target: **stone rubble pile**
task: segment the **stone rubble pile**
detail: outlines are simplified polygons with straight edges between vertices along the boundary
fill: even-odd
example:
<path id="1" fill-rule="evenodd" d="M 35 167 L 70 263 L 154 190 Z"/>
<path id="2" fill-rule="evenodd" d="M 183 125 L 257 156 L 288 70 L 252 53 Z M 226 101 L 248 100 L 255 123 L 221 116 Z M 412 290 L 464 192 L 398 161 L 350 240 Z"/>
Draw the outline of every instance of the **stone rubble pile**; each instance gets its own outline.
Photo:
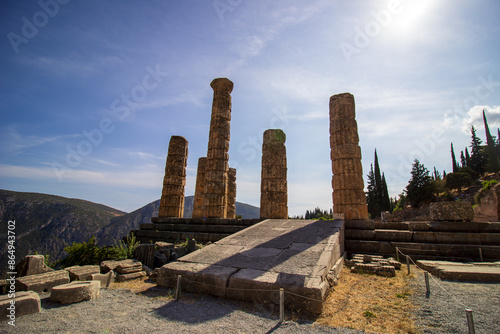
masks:
<path id="1" fill-rule="evenodd" d="M 350 260 L 346 260 L 346 266 L 350 268 L 352 272 L 358 273 L 373 274 L 380 276 L 390 277 L 394 277 L 396 274 L 396 270 L 401 270 L 401 263 L 397 261 L 393 258 L 384 258 L 383 256 L 369 255 L 358 254 L 354 254 Z"/>

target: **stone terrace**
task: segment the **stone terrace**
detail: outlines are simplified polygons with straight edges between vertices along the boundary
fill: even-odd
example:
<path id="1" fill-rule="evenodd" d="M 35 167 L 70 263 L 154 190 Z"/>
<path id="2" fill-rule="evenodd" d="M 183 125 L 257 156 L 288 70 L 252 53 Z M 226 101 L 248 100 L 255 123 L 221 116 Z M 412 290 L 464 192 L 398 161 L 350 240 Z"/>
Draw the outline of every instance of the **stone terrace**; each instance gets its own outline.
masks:
<path id="1" fill-rule="evenodd" d="M 182 291 L 201 293 L 240 300 L 279 303 L 279 288 L 285 288 L 285 306 L 320 313 L 330 286 L 327 277 L 331 270 L 341 270 L 343 259 L 343 220 L 328 221 L 273 219 L 268 219 L 255 225 L 181 258 L 176 262 L 169 263 L 161 268 L 157 280 L 157 285 L 174 288 L 177 281 L 177 275 L 182 275 Z"/>

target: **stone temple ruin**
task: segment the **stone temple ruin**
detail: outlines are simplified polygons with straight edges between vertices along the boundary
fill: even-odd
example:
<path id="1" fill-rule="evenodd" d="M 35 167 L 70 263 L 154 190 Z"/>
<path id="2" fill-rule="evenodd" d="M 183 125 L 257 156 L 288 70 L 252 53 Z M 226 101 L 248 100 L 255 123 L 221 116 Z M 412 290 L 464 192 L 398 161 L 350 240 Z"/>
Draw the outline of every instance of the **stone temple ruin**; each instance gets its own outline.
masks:
<path id="1" fill-rule="evenodd" d="M 17 316 L 41 312 L 40 294 L 50 292 L 52 301 L 64 304 L 97 298 L 101 287 L 107 287 L 112 280 L 121 281 L 147 276 L 155 277 L 157 286 L 175 288 L 179 286 L 184 291 L 253 302 L 278 304 L 284 294 L 284 307 L 321 314 L 324 300 L 339 277 L 344 263 L 354 271 L 392 277 L 401 264 L 390 257 L 405 254 L 419 261 L 420 266 L 440 276 L 500 283 L 500 268 L 484 261 L 500 260 L 500 222 L 472 222 L 473 209 L 465 202 L 431 203 L 429 221 L 377 221 L 368 219 L 355 110 L 354 97 L 347 92 L 330 97 L 330 135 L 332 170 L 333 206 L 336 219 L 329 220 L 288 219 L 287 163 L 284 131 L 277 129 L 266 130 L 263 135 L 261 179 L 260 219 L 236 219 L 235 205 L 236 193 L 236 170 L 228 167 L 230 131 L 232 82 L 224 77 L 211 82 L 214 93 L 207 156 L 199 158 L 192 218 L 184 218 L 184 192 L 189 141 L 180 136 L 172 136 L 169 144 L 158 217 L 152 217 L 152 224 L 141 224 L 139 231 L 130 231 L 143 243 L 136 248 L 135 260 L 105 261 L 99 266 L 77 266 L 55 271 L 46 267 L 42 255 L 27 256 L 15 269 L 22 274 L 15 281 L 16 294 Z M 442 260 L 436 268 L 435 262 L 420 260 L 435 259 L 482 261 L 472 272 L 470 264 L 460 265 Z M 0 296 L 0 315 L 5 320 L 10 297 Z M 175 261 L 157 265 L 156 252 Z M 189 239 L 186 248 L 162 241 L 179 241 Z M 197 251 L 195 241 L 208 244 Z M 348 254 L 353 256 L 350 261 L 345 261 Z M 152 273 L 149 266 L 158 267 Z"/>
<path id="2" fill-rule="evenodd" d="M 176 288 L 178 276 L 182 275 L 181 288 L 186 291 L 242 300 L 277 303 L 279 287 L 290 293 L 286 298 L 285 306 L 320 313 L 331 284 L 338 278 L 347 254 L 371 254 L 371 258 L 394 257 L 397 249 L 418 259 L 441 257 L 450 258 L 476 258 L 478 251 L 485 260 L 500 259 L 500 223 L 450 222 L 457 217 L 437 215 L 434 222 L 380 222 L 369 219 L 365 196 L 361 156 L 353 95 L 346 93 L 330 96 L 330 139 L 332 170 L 332 192 L 334 220 L 328 221 L 288 219 L 287 163 L 284 131 L 277 129 L 266 130 L 263 135 L 261 177 L 260 219 L 236 219 L 235 205 L 236 193 L 236 170 L 228 166 L 230 133 L 232 82 L 224 77 L 212 81 L 211 86 L 214 92 L 207 155 L 198 159 L 194 204 L 192 218 L 183 218 L 184 189 L 187 154 L 187 139 L 173 135 L 169 147 L 159 217 L 152 217 L 152 224 L 142 224 L 139 231 L 132 231 L 140 242 L 172 241 L 190 239 L 211 244 L 164 265 L 157 272 L 157 285 Z M 364 270 L 375 265 L 362 263 L 360 267 Z"/>

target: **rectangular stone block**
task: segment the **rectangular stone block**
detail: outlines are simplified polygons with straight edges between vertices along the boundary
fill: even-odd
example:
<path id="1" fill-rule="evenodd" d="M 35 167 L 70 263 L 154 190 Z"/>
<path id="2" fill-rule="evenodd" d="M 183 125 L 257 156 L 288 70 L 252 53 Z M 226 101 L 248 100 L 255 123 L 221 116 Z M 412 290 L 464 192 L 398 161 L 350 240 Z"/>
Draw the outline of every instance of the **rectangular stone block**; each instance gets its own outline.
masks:
<path id="1" fill-rule="evenodd" d="M 114 282 L 116 276 L 113 271 L 110 271 L 106 274 L 102 274 L 98 273 L 94 274 L 91 275 L 91 280 L 96 280 L 100 281 L 100 287 L 103 288 L 108 288 L 110 283 Z"/>
<path id="2" fill-rule="evenodd" d="M 0 295 L 0 322 L 11 321 L 19 317 L 30 314 L 37 313 L 41 313 L 41 303 L 39 294 L 33 291 L 24 291 L 20 292 L 16 292 L 13 296 L 5 295 Z"/>
<path id="3" fill-rule="evenodd" d="M 131 280 L 136 279 L 147 276 L 147 273 L 144 271 L 138 271 L 140 272 L 136 272 L 125 274 L 118 274 L 115 279 L 117 282 L 121 282 Z"/>
<path id="4" fill-rule="evenodd" d="M 39 294 L 46 293 L 50 292 L 53 287 L 58 285 L 70 283 L 69 273 L 65 270 L 57 270 L 59 271 L 54 271 L 40 274 L 27 276 L 16 278 L 16 291 L 27 291 L 31 290 L 36 292 Z"/>
<path id="5" fill-rule="evenodd" d="M 100 267 L 97 265 L 87 265 L 83 266 L 76 266 L 65 268 L 66 271 L 68 271 L 71 282 L 76 280 L 81 281 L 91 280 L 92 273 L 93 274 L 100 273 Z"/>
<path id="6" fill-rule="evenodd" d="M 408 242 L 412 240 L 412 234 L 414 234 L 410 231 L 388 230 L 375 230 L 375 240 L 382 241 L 395 241 Z"/>
<path id="7" fill-rule="evenodd" d="M 180 275 L 185 279 L 181 279 L 181 286 L 183 291 L 208 294 L 220 297 L 225 297 L 229 278 L 239 270 L 234 268 L 216 265 L 198 263 L 178 262 L 171 262 L 160 269 L 157 280 L 157 285 L 171 288 L 175 288 L 177 283 L 177 276 Z"/>

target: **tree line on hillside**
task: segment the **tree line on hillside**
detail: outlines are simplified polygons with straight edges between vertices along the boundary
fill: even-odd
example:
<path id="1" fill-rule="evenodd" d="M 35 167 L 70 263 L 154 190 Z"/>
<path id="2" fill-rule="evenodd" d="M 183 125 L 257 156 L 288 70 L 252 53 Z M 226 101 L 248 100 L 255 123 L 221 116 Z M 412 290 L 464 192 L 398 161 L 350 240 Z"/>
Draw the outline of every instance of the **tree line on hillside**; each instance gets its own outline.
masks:
<path id="1" fill-rule="evenodd" d="M 432 173 L 416 158 L 413 163 L 408 184 L 398 198 L 390 198 L 385 175 L 380 169 L 378 155 L 375 148 L 374 160 L 367 175 L 367 187 L 366 196 L 369 215 L 373 218 L 380 217 L 381 212 L 387 211 L 392 212 L 403 209 L 408 206 L 417 208 L 434 201 L 443 201 L 456 199 L 450 194 L 456 189 L 460 195 L 463 189 L 476 184 L 478 179 L 486 173 L 498 173 L 500 169 L 500 129 L 497 129 L 497 136 L 492 136 L 490 131 L 485 112 L 483 109 L 483 120 L 486 137 L 486 144 L 477 136 L 475 127 L 471 126 L 471 144 L 460 152 L 460 161 L 457 161 L 452 142 L 451 148 L 452 172 L 447 174 L 445 170 L 441 173 L 434 167 Z M 299 219 L 333 219 L 332 209 L 328 212 L 317 207 L 313 210 L 307 210 L 304 216 L 297 216 L 292 218 Z M 488 188 L 498 181 L 494 180 L 484 184 L 483 188 Z"/>
<path id="2" fill-rule="evenodd" d="M 486 145 L 482 145 L 482 140 L 477 136 L 475 127 L 471 125 L 471 132 L 470 155 L 467 147 L 460 154 L 460 164 L 456 159 L 452 142 L 451 146 L 452 172 L 448 174 L 444 170 L 442 174 L 434 167 L 432 174 L 417 158 L 413 163 L 409 182 L 398 200 L 390 198 L 386 194 L 386 184 L 384 178 L 380 178 L 380 170 L 378 163 L 377 153 L 375 150 L 375 169 L 371 168 L 368 175 L 367 200 L 370 217 L 379 217 L 381 211 L 388 211 L 392 212 L 397 209 L 402 209 L 406 206 L 418 207 L 436 200 L 454 200 L 450 193 L 454 189 L 461 193 L 462 189 L 475 184 L 477 179 L 487 173 L 499 173 L 500 141 L 500 130 L 497 129 L 497 137 L 491 135 L 484 109 L 483 111 L 483 120 L 486 137 Z"/>

